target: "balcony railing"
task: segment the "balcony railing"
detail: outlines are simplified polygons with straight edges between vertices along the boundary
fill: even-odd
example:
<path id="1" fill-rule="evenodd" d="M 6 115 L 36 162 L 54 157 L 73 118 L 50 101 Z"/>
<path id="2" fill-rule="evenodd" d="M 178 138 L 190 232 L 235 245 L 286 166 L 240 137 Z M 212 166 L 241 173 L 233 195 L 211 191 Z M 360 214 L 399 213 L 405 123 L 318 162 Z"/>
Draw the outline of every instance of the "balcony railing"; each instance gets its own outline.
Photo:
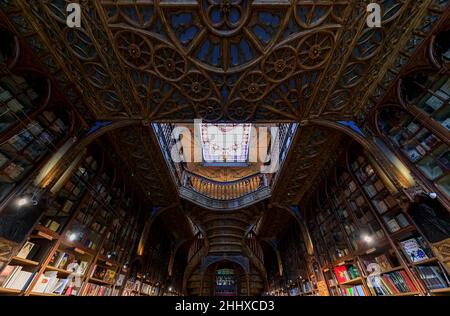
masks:
<path id="1" fill-rule="evenodd" d="M 187 188 L 191 188 L 197 192 L 209 198 L 219 200 L 226 201 L 233 200 L 254 192 L 262 188 L 267 186 L 268 183 L 266 174 L 258 174 L 237 180 L 238 181 L 224 182 L 214 181 L 192 173 L 184 171 L 183 186 Z"/>
<path id="2" fill-rule="evenodd" d="M 242 208 L 263 200 L 271 196 L 271 191 L 268 185 L 268 179 L 266 174 L 259 174 L 247 177 L 236 181 L 228 182 L 222 182 L 214 181 L 186 171 L 184 171 L 182 185 L 180 188 L 180 195 L 184 198 L 192 202 L 207 208 L 217 210 L 229 210 Z"/>
<path id="3" fill-rule="evenodd" d="M 270 174 L 260 173 L 234 181 L 226 182 L 215 181 L 190 172 L 185 169 L 185 163 L 175 163 L 171 158 L 171 147 L 176 146 L 176 140 L 172 137 L 173 124 L 153 124 L 155 134 L 160 144 L 162 151 L 175 182 L 178 186 L 180 196 L 185 199 L 202 206 L 214 210 L 228 210 L 237 209 L 249 206 L 268 198 L 271 196 L 271 189 L 274 185 L 274 179 L 277 174 Z M 279 124 L 279 129 L 277 137 L 271 146 L 277 146 L 279 150 L 275 151 L 279 157 L 280 164 L 282 164 L 285 158 L 297 128 L 297 124 Z"/>

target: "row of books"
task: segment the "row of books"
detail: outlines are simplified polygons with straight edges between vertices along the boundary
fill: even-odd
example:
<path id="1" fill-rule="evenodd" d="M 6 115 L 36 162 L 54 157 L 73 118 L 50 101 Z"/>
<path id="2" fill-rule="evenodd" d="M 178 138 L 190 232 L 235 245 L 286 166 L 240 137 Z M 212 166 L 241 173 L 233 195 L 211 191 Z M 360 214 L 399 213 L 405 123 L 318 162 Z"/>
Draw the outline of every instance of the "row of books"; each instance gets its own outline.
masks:
<path id="1" fill-rule="evenodd" d="M 369 197 L 373 197 L 383 190 L 385 188 L 383 183 L 379 178 L 375 183 L 371 184 L 364 185 L 364 188 L 369 196 Z"/>
<path id="2" fill-rule="evenodd" d="M 75 274 L 82 275 L 86 272 L 88 266 L 88 262 L 81 260 L 74 254 L 62 251 L 56 251 L 51 258 L 48 265 L 53 267 L 71 272 Z"/>
<path id="3" fill-rule="evenodd" d="M 384 217 L 384 220 L 388 228 L 391 233 L 394 233 L 400 230 L 409 226 L 410 224 L 403 213 L 400 213 L 396 215 L 391 217 Z"/>
<path id="4" fill-rule="evenodd" d="M 26 170 L 26 165 L 22 163 L 24 162 L 19 161 L 11 160 L 5 155 L 2 153 L 0 153 L 0 166 L 1 164 L 0 171 L 0 181 L 8 183 L 11 183 L 16 181 L 19 180 Z"/>
<path id="5" fill-rule="evenodd" d="M 20 114 L 23 112 L 28 112 L 33 105 L 38 100 L 39 96 L 34 89 L 28 86 L 25 81 L 25 83 L 20 90 L 11 91 L 10 87 L 4 89 L 3 85 L 0 85 L 0 101 L 7 104 L 8 109 L 15 113 Z M 17 84 L 13 77 L 10 83 Z M 14 76 L 17 78 L 24 78 L 22 77 Z M 16 96 L 12 95 L 15 94 Z"/>
<path id="6" fill-rule="evenodd" d="M 429 290 L 434 290 L 449 287 L 450 283 L 446 275 L 439 266 L 417 266 L 416 268 L 419 275 Z"/>
<path id="7" fill-rule="evenodd" d="M 150 296 L 155 294 L 157 288 L 151 285 L 144 283 L 143 282 L 141 289 L 141 293 L 142 293 Z"/>
<path id="8" fill-rule="evenodd" d="M 397 201 L 390 195 L 388 195 L 382 199 L 373 199 L 372 202 L 376 209 L 379 214 L 383 214 L 387 212 L 392 209 L 398 205 Z"/>
<path id="9" fill-rule="evenodd" d="M 95 284 L 91 283 L 87 283 L 85 287 L 82 290 L 80 294 L 82 296 L 116 296 L 120 293 L 118 289 L 114 289 L 110 287 Z"/>
<path id="10" fill-rule="evenodd" d="M 47 271 L 38 278 L 31 291 L 37 293 L 56 294 L 61 295 L 74 292 L 72 288 L 73 288 L 82 281 L 75 276 L 70 276 L 66 278 L 58 278 L 58 272 L 54 271 Z M 37 272 L 32 272 L 24 271 L 22 266 L 12 266 L 10 265 L 5 268 L 0 275 L 0 287 L 2 288 L 23 291 L 27 289 L 37 274 Z"/>
<path id="11" fill-rule="evenodd" d="M 141 283 L 142 282 L 138 280 L 134 281 L 128 280 L 125 285 L 124 290 L 122 295 L 125 296 L 136 296 L 140 294 Z"/>
<path id="12" fill-rule="evenodd" d="M 334 268 L 334 272 L 339 283 L 342 283 L 350 281 L 360 277 L 360 275 L 356 267 L 352 265 L 346 265 L 348 266 L 342 265 L 344 266 L 339 266 Z"/>
<path id="13" fill-rule="evenodd" d="M 371 271 L 374 269 L 371 269 L 371 265 L 376 264 L 380 267 L 380 272 L 386 271 L 392 269 L 393 267 L 390 260 L 389 259 L 386 254 L 382 254 L 370 259 L 363 259 L 363 262 L 366 267 L 367 271 Z"/>
<path id="14" fill-rule="evenodd" d="M 77 283 L 81 285 L 81 280 L 76 280 L 76 277 L 58 278 L 58 273 L 55 271 L 47 271 L 39 277 L 32 291 L 36 293 L 42 293 L 62 295 L 67 293 L 73 293 L 72 287 L 75 287 Z"/>
<path id="15" fill-rule="evenodd" d="M 403 293 L 407 293 L 416 292 L 417 289 L 407 274 L 404 270 L 380 275 L 373 275 L 368 277 L 368 284 L 369 288 L 373 295 L 380 296 L 389 296 Z"/>
<path id="16" fill-rule="evenodd" d="M 114 282 L 115 276 L 116 276 L 116 272 L 114 270 L 106 268 L 101 266 L 95 265 L 92 273 L 91 277 L 97 279 L 97 280 L 101 280 L 105 282 L 110 283 Z"/>
<path id="17" fill-rule="evenodd" d="M 28 127 L 22 130 L 2 144 L 2 150 L 13 153 L 18 152 L 22 150 L 29 144 L 33 141 L 35 136 L 39 136 L 44 132 L 44 128 L 36 121 L 34 121 L 26 126 Z M 40 140 L 45 141 L 45 138 Z"/>
<path id="18" fill-rule="evenodd" d="M 21 270 L 24 268 L 21 266 L 17 266 L 7 265 L 0 274 L 0 288 L 3 288 L 22 291 L 26 289 L 30 283 L 33 279 L 36 273 Z"/>
<path id="19" fill-rule="evenodd" d="M 369 296 L 368 294 L 362 285 L 357 285 L 355 286 L 349 287 L 345 287 L 341 289 L 343 297 L 344 296 Z"/>
<path id="20" fill-rule="evenodd" d="M 302 293 L 307 293 L 312 291 L 313 290 L 311 282 L 307 281 L 308 282 L 303 282 L 302 285 Z"/>

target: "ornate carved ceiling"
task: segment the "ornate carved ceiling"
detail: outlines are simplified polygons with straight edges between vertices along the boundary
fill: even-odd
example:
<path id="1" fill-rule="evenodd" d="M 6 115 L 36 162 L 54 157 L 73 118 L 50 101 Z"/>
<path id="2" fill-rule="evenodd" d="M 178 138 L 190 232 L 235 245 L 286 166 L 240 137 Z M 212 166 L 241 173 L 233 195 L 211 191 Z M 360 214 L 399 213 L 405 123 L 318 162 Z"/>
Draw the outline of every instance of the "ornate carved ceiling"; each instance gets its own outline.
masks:
<path id="1" fill-rule="evenodd" d="M 65 0 L 0 0 L 0 6 L 68 97 L 90 125 L 96 120 L 142 119 L 144 123 L 154 121 L 191 122 L 195 118 L 202 118 L 208 121 L 297 122 L 304 124 L 313 118 L 336 120 L 354 120 L 362 125 L 366 114 L 378 101 L 417 48 L 423 41 L 448 4 L 446 0 L 379 0 L 384 12 L 382 28 L 371 29 L 366 26 L 366 4 L 373 1 L 355 0 L 226 0 L 80 1 L 83 8 L 82 29 L 70 29 L 65 24 Z M 283 185 L 277 188 L 275 199 L 297 204 L 315 176 L 314 170 L 321 169 L 333 153 L 329 145 L 335 135 L 326 130 L 310 127 L 301 127 L 283 168 L 296 171 L 283 174 Z M 160 201 L 174 193 L 169 184 L 157 189 L 157 184 L 168 177 L 160 172 L 164 165 L 160 158 L 155 160 L 156 140 L 142 136 L 149 128 L 127 128 L 113 136 L 115 145 L 136 172 L 142 169 L 139 181 L 146 191 L 161 191 Z"/>

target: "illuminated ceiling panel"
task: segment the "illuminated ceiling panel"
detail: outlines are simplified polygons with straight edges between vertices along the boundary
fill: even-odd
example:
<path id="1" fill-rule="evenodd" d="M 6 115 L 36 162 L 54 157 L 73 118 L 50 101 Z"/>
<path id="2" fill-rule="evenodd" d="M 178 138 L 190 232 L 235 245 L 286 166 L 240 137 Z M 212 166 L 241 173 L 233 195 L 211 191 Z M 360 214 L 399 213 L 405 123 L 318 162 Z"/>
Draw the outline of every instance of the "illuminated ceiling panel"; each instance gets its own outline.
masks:
<path id="1" fill-rule="evenodd" d="M 201 135 L 203 159 L 204 163 L 246 163 L 248 160 L 250 136 L 251 132 L 251 124 L 201 124 Z"/>

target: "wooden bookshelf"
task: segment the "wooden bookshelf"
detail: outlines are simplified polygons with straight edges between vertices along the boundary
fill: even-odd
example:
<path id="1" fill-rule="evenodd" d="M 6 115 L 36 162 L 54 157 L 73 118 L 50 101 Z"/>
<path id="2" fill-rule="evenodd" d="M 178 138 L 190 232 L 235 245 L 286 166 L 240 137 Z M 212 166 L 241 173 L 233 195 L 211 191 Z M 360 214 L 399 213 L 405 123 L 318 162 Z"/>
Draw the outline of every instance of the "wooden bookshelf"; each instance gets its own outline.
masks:
<path id="1" fill-rule="evenodd" d="M 67 180 L 60 191 L 53 196 L 48 209 L 27 239 L 38 251 L 35 257 L 25 259 L 16 257 L 11 260 L 10 265 L 20 266 L 27 273 L 31 273 L 32 279 L 27 289 L 22 291 L 18 290 L 4 289 L 0 290 L 1 295 L 50 296 L 59 296 L 67 291 L 67 285 L 61 294 L 34 290 L 41 278 L 52 275 L 60 280 L 75 277 L 81 279 L 81 287 L 73 290 L 73 295 L 79 295 L 85 293 L 85 288 L 90 290 L 85 294 L 104 295 L 121 295 L 124 286 L 116 286 L 116 280 L 123 271 L 124 262 L 130 262 L 139 235 L 137 231 L 139 227 L 137 217 L 140 213 L 140 207 L 133 207 L 133 201 L 129 192 L 125 192 L 124 182 L 120 179 L 111 162 L 102 154 L 98 155 L 98 150 L 94 147 L 80 162 L 72 177 Z M 97 266 L 107 267 L 113 276 L 109 282 L 91 275 Z M 67 268 L 72 261 L 76 266 L 83 262 L 85 268 L 82 274 Z M 83 234 L 80 240 L 70 238 L 73 232 Z M 92 207 L 93 212 L 85 213 L 86 207 Z M 65 213 L 60 216 L 62 207 Z M 59 262 L 51 262 L 56 258 Z M 89 286 L 91 283 L 99 287 Z M 114 175 L 109 178 L 106 174 Z M 112 251 L 115 255 L 110 258 Z M 124 209 L 131 209 L 131 212 Z M 126 278 L 121 282 L 125 283 Z M 114 221 L 115 225 L 110 225 Z"/>
<path id="2" fill-rule="evenodd" d="M 316 250 L 316 256 L 321 263 L 322 269 L 330 295 L 370 295 L 410 296 L 447 294 L 449 285 L 445 276 L 446 271 L 439 266 L 439 260 L 434 254 L 431 246 L 422 235 L 420 231 L 404 209 L 391 194 L 378 174 L 378 170 L 372 166 L 374 162 L 355 150 L 347 150 L 353 155 L 346 153 L 328 177 L 335 181 L 328 181 L 311 201 L 307 213 L 310 219 L 308 224 Z M 411 259 L 403 248 L 403 243 L 417 241 L 426 251 L 425 260 Z M 345 281 L 337 282 L 333 269 L 344 266 L 353 266 L 360 276 Z M 432 284 L 422 274 L 436 273 L 432 276 L 437 280 L 439 272 L 440 285 Z M 378 285 L 384 287 L 375 291 L 371 286 L 374 277 L 380 278 Z M 392 283 L 394 279 L 402 280 L 402 289 Z M 368 268 L 374 263 L 380 267 L 378 272 Z M 340 238 L 342 242 L 338 247 L 334 242 Z M 333 253 L 336 249 L 344 249 L 339 253 Z M 442 289 L 431 288 L 444 285 Z M 328 237 L 333 235 L 334 243 Z M 356 286 L 361 286 L 357 291 Z"/>

